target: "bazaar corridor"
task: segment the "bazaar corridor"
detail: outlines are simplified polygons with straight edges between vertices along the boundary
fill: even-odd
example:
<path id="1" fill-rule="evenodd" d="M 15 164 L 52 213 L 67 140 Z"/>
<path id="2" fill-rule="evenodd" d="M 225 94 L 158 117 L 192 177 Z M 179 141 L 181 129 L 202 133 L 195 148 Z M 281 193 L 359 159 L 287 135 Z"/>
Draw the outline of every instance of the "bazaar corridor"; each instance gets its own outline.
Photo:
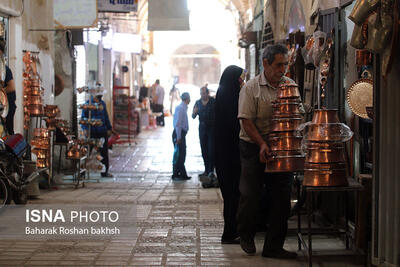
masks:
<path id="1" fill-rule="evenodd" d="M 9 241 L 0 241 L 0 266 L 178 266 L 307 266 L 307 262 L 300 252 L 296 260 L 275 260 L 261 257 L 264 233 L 259 233 L 256 237 L 257 255 L 248 257 L 238 245 L 221 245 L 220 240 L 223 228 L 222 201 L 219 188 L 203 189 L 196 175 L 203 170 L 196 120 L 191 120 L 190 130 L 188 134 L 188 154 L 186 164 L 191 180 L 185 181 L 171 181 L 171 160 L 173 149 L 170 139 L 172 119 L 167 117 L 165 126 L 151 131 L 144 131 L 140 134 L 136 145 L 123 145 L 115 146 L 110 154 L 111 160 L 111 168 L 114 178 L 101 178 L 101 183 L 87 183 L 84 188 L 58 187 L 58 190 L 42 191 L 40 198 L 29 200 L 30 204 L 73 204 L 80 203 L 93 204 L 106 203 L 116 205 L 135 205 L 137 209 L 136 235 L 133 239 L 115 240 L 77 240 Z M 333 257 L 331 262 L 325 258 L 323 263 L 316 258 L 313 266 L 362 266 L 353 264 L 351 258 Z M 295 229 L 296 222 L 293 216 L 289 223 L 290 232 L 285 245 L 286 249 L 293 251 L 298 250 Z M 340 240 L 329 241 L 314 239 L 315 248 L 321 247 L 327 249 L 344 246 Z"/>

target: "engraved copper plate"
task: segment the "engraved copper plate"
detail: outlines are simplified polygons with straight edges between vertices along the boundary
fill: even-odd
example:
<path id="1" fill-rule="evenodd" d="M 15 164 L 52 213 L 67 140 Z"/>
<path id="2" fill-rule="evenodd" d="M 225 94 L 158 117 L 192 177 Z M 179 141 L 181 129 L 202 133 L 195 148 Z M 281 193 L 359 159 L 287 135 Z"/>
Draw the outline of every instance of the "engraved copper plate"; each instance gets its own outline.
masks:
<path id="1" fill-rule="evenodd" d="M 348 90 L 347 95 L 347 101 L 352 111 L 358 116 L 364 118 L 368 118 L 368 115 L 366 111 L 366 106 L 373 106 L 373 81 L 370 79 L 359 79 L 352 84 Z"/>

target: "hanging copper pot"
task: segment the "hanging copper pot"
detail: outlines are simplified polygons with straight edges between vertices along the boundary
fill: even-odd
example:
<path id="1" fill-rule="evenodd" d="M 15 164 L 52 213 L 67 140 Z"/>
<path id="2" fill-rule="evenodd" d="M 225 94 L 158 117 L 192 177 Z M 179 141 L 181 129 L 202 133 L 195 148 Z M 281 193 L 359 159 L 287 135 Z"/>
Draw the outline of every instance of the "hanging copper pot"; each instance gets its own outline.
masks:
<path id="1" fill-rule="evenodd" d="M 37 158 L 39 159 L 43 159 L 47 158 L 48 152 L 48 151 L 49 150 L 45 149 L 34 148 L 32 151 L 32 153 L 36 154 Z"/>
<path id="2" fill-rule="evenodd" d="M 303 186 L 312 186 L 316 187 L 321 186 L 347 186 L 348 184 L 346 169 L 334 169 L 330 170 L 312 169 L 306 169 L 305 167 L 304 171 L 304 175 Z"/>
<path id="3" fill-rule="evenodd" d="M 314 112 L 312 120 L 312 123 L 316 124 L 327 123 L 338 123 L 340 122 L 338 117 L 337 110 L 335 109 L 318 109 L 314 111 Z"/>
<path id="4" fill-rule="evenodd" d="M 299 150 L 301 149 L 302 137 L 300 136 L 295 136 L 277 137 L 273 137 L 269 136 L 268 140 L 268 144 L 271 151 L 276 151 L 295 150 Z"/>
<path id="5" fill-rule="evenodd" d="M 362 25 L 362 24 L 369 15 L 379 6 L 380 2 L 379 0 L 357 0 L 357 1 L 352 10 L 348 18 L 358 25 Z"/>
<path id="6" fill-rule="evenodd" d="M 57 105 L 46 105 L 44 108 L 45 113 L 47 117 L 56 117 L 59 113 L 60 111 Z"/>
<path id="7" fill-rule="evenodd" d="M 28 108 L 29 110 L 29 114 L 35 116 L 39 116 L 43 115 L 44 111 L 43 110 L 43 106 L 38 104 L 29 104 Z"/>
<path id="8" fill-rule="evenodd" d="M 34 137 L 31 141 L 31 145 L 37 148 L 44 149 L 48 149 L 50 145 L 50 141 L 49 138 L 44 138 Z"/>
<path id="9" fill-rule="evenodd" d="M 79 159 L 80 157 L 80 152 L 77 145 L 73 145 L 68 151 L 67 153 L 67 157 L 73 159 Z"/>
<path id="10" fill-rule="evenodd" d="M 361 50 L 356 50 L 356 62 L 357 66 L 373 65 L 372 64 L 372 53 L 365 49 Z"/>
<path id="11" fill-rule="evenodd" d="M 300 125 L 302 122 L 302 118 L 281 118 L 277 119 L 272 119 L 272 132 L 292 131 L 296 130 Z"/>
<path id="12" fill-rule="evenodd" d="M 42 93 L 42 90 L 40 86 L 31 86 L 30 88 L 30 92 L 29 90 L 30 95 L 35 96 L 36 96 L 40 97 Z"/>
<path id="13" fill-rule="evenodd" d="M 37 167 L 40 168 L 44 168 L 48 167 L 48 160 L 46 158 L 40 159 L 42 158 L 38 158 L 36 162 Z"/>
<path id="14" fill-rule="evenodd" d="M 300 98 L 300 93 L 298 89 L 298 86 L 290 85 L 283 85 L 285 86 L 280 86 L 277 93 L 278 95 L 277 97 L 280 99 L 296 99 Z"/>
<path id="15" fill-rule="evenodd" d="M 34 137 L 47 138 L 49 137 L 48 129 L 46 128 L 34 128 L 34 133 L 33 135 Z"/>
<path id="16" fill-rule="evenodd" d="M 28 104 L 36 105 L 40 105 L 42 104 L 42 100 L 41 96 L 33 95 L 29 96 L 28 97 Z"/>
<path id="17" fill-rule="evenodd" d="M 266 167 L 265 172 L 287 172 L 302 171 L 304 168 L 304 156 L 297 151 L 277 151 L 273 153 L 275 155 L 270 155 L 267 159 Z"/>

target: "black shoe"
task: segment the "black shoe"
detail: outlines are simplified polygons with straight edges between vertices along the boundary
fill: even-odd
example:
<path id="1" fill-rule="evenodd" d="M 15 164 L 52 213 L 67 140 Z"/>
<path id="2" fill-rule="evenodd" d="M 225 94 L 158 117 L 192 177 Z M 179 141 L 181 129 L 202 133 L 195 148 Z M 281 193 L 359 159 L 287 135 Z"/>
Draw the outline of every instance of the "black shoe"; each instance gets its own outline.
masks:
<path id="1" fill-rule="evenodd" d="M 277 250 L 263 251 L 262 254 L 263 257 L 275 258 L 284 259 L 293 259 L 297 257 L 297 253 L 288 251 L 282 248 L 282 249 Z"/>
<path id="2" fill-rule="evenodd" d="M 102 171 L 101 176 L 102 177 L 109 178 L 113 178 L 114 176 L 112 174 L 108 173 L 103 173 Z"/>
<path id="3" fill-rule="evenodd" d="M 237 238 L 222 238 L 221 240 L 221 244 L 240 244 L 240 237 L 235 237 Z"/>
<path id="4" fill-rule="evenodd" d="M 199 177 L 203 176 L 207 176 L 208 175 L 206 171 L 205 171 L 197 176 L 199 176 Z"/>
<path id="5" fill-rule="evenodd" d="M 187 180 L 191 179 L 191 176 L 186 176 L 188 175 L 184 176 L 173 176 L 172 179 L 175 180 Z"/>
<path id="6" fill-rule="evenodd" d="M 241 236 L 240 241 L 240 245 L 243 251 L 247 253 L 249 255 L 254 255 L 256 253 L 256 249 L 255 245 L 254 240 L 253 238 L 249 238 L 247 237 L 245 238 Z"/>
<path id="7" fill-rule="evenodd" d="M 214 187 L 212 182 L 202 182 L 202 187 L 205 188 L 205 189 Z"/>

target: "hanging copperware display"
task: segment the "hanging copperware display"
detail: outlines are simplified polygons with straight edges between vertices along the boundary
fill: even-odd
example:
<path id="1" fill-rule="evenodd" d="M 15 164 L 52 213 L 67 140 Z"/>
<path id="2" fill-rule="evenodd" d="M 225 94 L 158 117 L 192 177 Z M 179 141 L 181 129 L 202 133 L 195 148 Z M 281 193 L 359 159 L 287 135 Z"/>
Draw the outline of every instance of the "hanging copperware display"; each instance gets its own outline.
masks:
<path id="1" fill-rule="evenodd" d="M 304 168 L 304 156 L 301 151 L 301 143 L 302 137 L 296 134 L 296 130 L 302 122 L 303 118 L 299 108 L 300 104 L 300 96 L 297 84 L 289 83 L 285 83 L 278 88 L 277 96 L 277 100 L 273 101 L 272 130 L 268 138 L 268 142 L 271 152 L 267 159 L 267 162 L 265 172 L 285 172 L 302 171 Z"/>

